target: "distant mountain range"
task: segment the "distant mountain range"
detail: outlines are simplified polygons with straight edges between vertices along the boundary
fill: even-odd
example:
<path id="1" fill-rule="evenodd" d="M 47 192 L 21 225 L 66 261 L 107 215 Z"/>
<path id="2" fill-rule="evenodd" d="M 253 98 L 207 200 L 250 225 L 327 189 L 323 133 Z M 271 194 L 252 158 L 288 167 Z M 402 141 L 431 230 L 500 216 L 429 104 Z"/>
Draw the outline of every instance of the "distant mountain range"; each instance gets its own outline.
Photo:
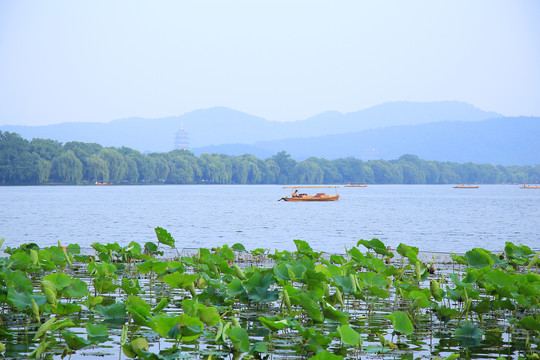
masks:
<path id="1" fill-rule="evenodd" d="M 496 165 L 540 165 L 540 117 L 523 117 L 509 118 L 503 117 L 475 122 L 449 121 L 410 126 L 396 126 L 337 135 L 258 142 L 252 145 L 230 144 L 202 147 L 193 150 L 197 156 L 204 152 L 237 155 L 248 153 L 264 159 L 284 149 L 295 159 L 302 160 L 312 156 L 331 160 L 350 156 L 365 160 L 385 159 L 389 160 L 398 158 L 404 154 L 414 154 L 425 160 L 450 161 L 461 163 L 469 162 L 478 163 L 490 163 Z"/>
<path id="2" fill-rule="evenodd" d="M 312 156 L 330 159 L 351 156 L 366 160 L 373 159 L 394 159 L 408 152 L 429 160 L 465 162 L 485 162 L 504 165 L 531 165 L 540 163 L 540 150 L 537 139 L 540 132 L 540 118 L 505 118 L 496 113 L 484 111 L 463 102 L 435 102 L 425 103 L 403 102 L 390 102 L 352 113 L 326 112 L 307 119 L 291 122 L 281 122 L 271 121 L 223 107 L 218 107 L 190 112 L 180 116 L 155 119 L 134 118 L 115 120 L 108 123 L 66 123 L 44 126 L 0 126 L 0 130 L 14 132 L 28 139 L 37 138 L 55 139 L 61 142 L 78 141 L 118 147 L 125 146 L 144 152 L 167 152 L 173 149 L 175 133 L 179 130 L 182 123 L 190 138 L 190 150 L 197 155 L 203 152 L 220 153 L 235 155 L 249 153 L 263 159 L 285 149 L 297 161 Z"/>

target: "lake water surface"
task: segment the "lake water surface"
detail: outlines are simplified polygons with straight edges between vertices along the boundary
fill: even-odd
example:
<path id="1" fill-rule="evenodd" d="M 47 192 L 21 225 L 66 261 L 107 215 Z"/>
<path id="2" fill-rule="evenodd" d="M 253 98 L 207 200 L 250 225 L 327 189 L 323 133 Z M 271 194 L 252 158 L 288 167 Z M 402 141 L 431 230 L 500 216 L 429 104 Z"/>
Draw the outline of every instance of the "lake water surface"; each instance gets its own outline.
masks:
<path id="1" fill-rule="evenodd" d="M 462 253 L 477 246 L 494 251 L 503 250 L 506 241 L 526 245 L 534 249 L 540 249 L 540 190 L 521 189 L 516 185 L 483 185 L 478 189 L 455 189 L 450 185 L 371 185 L 365 188 L 339 188 L 340 200 L 333 202 L 290 203 L 277 200 L 291 192 L 277 185 L 162 185 L 158 186 L 48 186 L 0 187 L 0 237 L 5 239 L 4 246 L 17 246 L 22 243 L 34 242 L 41 246 L 56 245 L 59 239 L 64 245 L 74 243 L 88 248 L 92 242 L 117 242 L 123 246 L 133 241 L 143 243 L 156 241 L 154 227 L 163 227 L 172 234 L 178 248 L 210 247 L 241 242 L 248 249 L 295 250 L 294 239 L 306 240 L 314 250 L 341 253 L 355 245 L 359 239 L 377 238 L 395 249 L 400 243 L 418 247 L 422 251 Z M 326 193 L 334 193 L 335 189 L 326 189 Z"/>

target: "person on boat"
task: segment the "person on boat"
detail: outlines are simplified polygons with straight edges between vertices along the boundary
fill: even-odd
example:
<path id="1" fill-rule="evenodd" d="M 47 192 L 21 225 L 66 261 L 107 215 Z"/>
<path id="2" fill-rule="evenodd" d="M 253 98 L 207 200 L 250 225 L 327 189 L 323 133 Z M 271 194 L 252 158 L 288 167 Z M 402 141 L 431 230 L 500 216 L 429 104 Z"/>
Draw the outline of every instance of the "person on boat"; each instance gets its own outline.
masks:
<path id="1" fill-rule="evenodd" d="M 298 191 L 296 188 L 292 193 L 292 197 L 298 197 Z"/>

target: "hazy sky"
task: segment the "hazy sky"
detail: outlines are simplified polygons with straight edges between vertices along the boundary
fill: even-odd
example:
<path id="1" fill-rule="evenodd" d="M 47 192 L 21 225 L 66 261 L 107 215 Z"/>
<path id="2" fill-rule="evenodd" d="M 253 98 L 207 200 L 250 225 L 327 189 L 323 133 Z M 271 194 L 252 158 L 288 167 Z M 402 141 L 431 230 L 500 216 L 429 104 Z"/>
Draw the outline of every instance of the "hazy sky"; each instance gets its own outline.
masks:
<path id="1" fill-rule="evenodd" d="M 154 118 L 182 114 L 196 109 L 224 106 L 273 120 L 300 120 L 330 109 L 350 113 L 388 101 L 428 101 L 451 100 L 465 101 L 482 109 L 509 115 L 540 115 L 540 1 L 536 0 L 426 0 L 318 1 L 194 0 L 190 1 L 78 0 L 0 0 L 0 124 L 37 125 L 76 121 L 106 121 L 130 117 Z"/>

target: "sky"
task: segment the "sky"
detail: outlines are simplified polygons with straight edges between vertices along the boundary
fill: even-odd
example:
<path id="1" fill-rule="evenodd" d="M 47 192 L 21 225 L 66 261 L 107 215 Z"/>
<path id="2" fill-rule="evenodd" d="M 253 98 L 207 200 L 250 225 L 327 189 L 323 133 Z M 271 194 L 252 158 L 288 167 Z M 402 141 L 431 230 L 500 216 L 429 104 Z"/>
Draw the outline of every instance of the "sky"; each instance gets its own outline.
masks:
<path id="1" fill-rule="evenodd" d="M 43 125 L 67 122 L 103 122 L 132 117 L 155 118 L 180 115 L 194 110 L 223 106 L 275 121 L 302 120 L 326 111 L 354 112 L 390 101 L 464 101 L 481 109 L 509 116 L 540 116 L 540 0 L 368 0 L 300 0 L 296 1 L 218 0 L 159 0 L 147 1 L 125 0 L 0 0 L 0 125 Z"/>

